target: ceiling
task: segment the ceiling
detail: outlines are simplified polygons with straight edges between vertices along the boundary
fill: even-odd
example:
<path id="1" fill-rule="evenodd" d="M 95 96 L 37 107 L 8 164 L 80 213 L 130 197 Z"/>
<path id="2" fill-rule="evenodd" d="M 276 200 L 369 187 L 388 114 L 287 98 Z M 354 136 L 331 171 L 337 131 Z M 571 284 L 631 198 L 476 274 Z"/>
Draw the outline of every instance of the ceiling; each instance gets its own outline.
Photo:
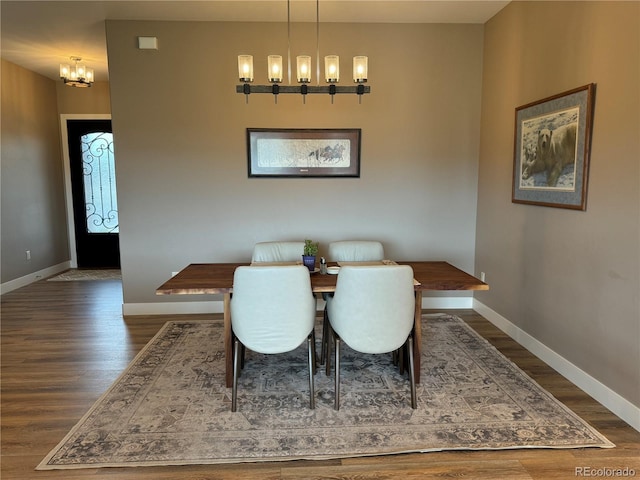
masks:
<path id="1" fill-rule="evenodd" d="M 67 62 L 72 55 L 82 57 L 88 67 L 94 68 L 96 80 L 108 80 L 107 57 L 104 20 L 246 21 L 287 22 L 287 2 L 283 0 L 211 0 L 63 1 L 0 0 L 0 41 L 2 58 L 53 79 L 59 79 L 59 64 Z M 323 0 L 318 3 L 320 21 L 378 23 L 484 23 L 507 5 L 510 1 L 470 0 Z M 316 0 L 290 0 L 291 22 L 316 22 Z"/>

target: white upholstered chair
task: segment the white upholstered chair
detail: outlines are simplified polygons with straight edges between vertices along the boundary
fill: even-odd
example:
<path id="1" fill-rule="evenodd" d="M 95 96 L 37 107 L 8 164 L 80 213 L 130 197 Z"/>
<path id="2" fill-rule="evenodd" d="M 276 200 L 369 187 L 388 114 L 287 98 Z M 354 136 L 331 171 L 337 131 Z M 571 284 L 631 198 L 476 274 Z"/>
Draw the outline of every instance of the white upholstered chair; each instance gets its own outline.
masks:
<path id="1" fill-rule="evenodd" d="M 380 242 L 375 241 L 346 240 L 348 241 L 338 241 L 329 243 L 328 250 L 328 257 L 330 261 L 340 262 L 341 261 L 378 261 L 384 259 L 384 251 L 383 246 Z"/>
<path id="2" fill-rule="evenodd" d="M 415 381 L 413 359 L 413 332 L 415 305 L 413 271 L 411 267 L 406 265 L 382 265 L 380 266 L 343 266 L 339 272 L 334 296 L 327 299 L 327 311 L 330 325 L 328 334 L 332 337 L 335 351 L 335 410 L 339 409 L 340 395 L 340 344 L 343 340 L 350 348 L 358 352 L 373 354 L 394 352 L 406 345 L 408 349 L 411 398 L 411 407 L 416 409 Z M 327 355 L 326 365 L 327 375 L 330 371 L 330 355 Z"/>
<path id="3" fill-rule="evenodd" d="M 316 310 L 316 300 L 312 293 L 309 270 L 300 264 L 289 266 L 243 266 L 236 269 L 234 274 L 233 293 L 231 301 L 231 321 L 234 343 L 233 379 L 232 394 L 232 411 L 236 411 L 237 397 L 237 384 L 239 372 L 242 346 L 259 353 L 268 354 L 284 353 L 294 350 L 306 340 L 308 347 L 310 408 L 315 408 L 314 389 L 315 355 L 314 327 Z"/>
<path id="4" fill-rule="evenodd" d="M 261 242 L 255 244 L 252 257 L 252 263 L 267 262 L 301 262 L 304 249 L 304 241 L 283 241 L 281 242 Z"/>
<path id="5" fill-rule="evenodd" d="M 346 240 L 342 241 L 337 241 L 329 243 L 328 248 L 328 257 L 330 261 L 339 262 L 361 262 L 380 261 L 384 259 L 384 249 L 382 243 L 378 241 L 360 240 Z M 327 334 L 328 322 L 326 309 L 325 308 L 322 333 L 321 354 L 320 363 L 325 364 L 328 349 L 328 338 Z M 323 299 L 326 301 L 331 294 L 323 294 Z"/>

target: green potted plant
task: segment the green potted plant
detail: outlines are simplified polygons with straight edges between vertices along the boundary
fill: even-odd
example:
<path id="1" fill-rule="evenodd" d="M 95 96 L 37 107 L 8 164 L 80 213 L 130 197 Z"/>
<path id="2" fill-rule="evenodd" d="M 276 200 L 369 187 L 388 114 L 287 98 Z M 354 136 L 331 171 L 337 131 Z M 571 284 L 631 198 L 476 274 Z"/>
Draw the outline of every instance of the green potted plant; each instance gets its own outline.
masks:
<path id="1" fill-rule="evenodd" d="M 315 267 L 316 260 L 316 256 L 318 252 L 319 246 L 319 242 L 314 242 L 309 239 L 305 239 L 304 248 L 302 257 L 304 265 L 312 272 L 314 271 Z"/>

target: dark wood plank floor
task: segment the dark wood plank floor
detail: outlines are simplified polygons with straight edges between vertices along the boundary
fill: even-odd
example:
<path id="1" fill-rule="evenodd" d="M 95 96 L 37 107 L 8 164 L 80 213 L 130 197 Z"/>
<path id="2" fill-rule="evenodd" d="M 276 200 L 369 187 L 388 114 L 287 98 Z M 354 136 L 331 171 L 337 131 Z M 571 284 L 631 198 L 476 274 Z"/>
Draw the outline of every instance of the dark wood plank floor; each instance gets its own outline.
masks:
<path id="1" fill-rule="evenodd" d="M 228 479 L 395 479 L 465 478 L 474 479 L 576 479 L 576 468 L 632 468 L 640 478 L 640 434 L 507 337 L 472 310 L 454 311 L 544 387 L 590 423 L 617 445 L 614 449 L 529 450 L 427 453 L 314 462 L 303 461 L 232 465 L 137 468 L 112 468 L 35 472 L 34 468 L 74 425 L 117 377 L 135 355 L 172 316 L 152 316 L 123 318 L 121 312 L 122 297 L 120 281 L 51 282 L 41 281 L 2 296 L 1 327 L 1 478 L 6 480 L 115 478 L 143 480 Z"/>

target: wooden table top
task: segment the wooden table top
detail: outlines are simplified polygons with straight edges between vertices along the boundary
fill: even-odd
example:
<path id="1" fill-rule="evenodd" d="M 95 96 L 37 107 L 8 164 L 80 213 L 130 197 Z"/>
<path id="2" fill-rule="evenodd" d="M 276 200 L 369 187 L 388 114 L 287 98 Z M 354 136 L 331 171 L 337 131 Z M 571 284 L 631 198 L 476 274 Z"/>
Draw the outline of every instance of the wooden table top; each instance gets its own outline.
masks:
<path id="1" fill-rule="evenodd" d="M 190 264 L 156 290 L 156 294 L 160 295 L 177 294 L 224 294 L 232 291 L 234 270 L 239 266 L 248 265 L 250 263 L 204 263 L 200 264 Z M 397 261 L 398 264 L 410 265 L 413 269 L 415 279 L 419 282 L 415 290 L 489 290 L 489 285 L 444 261 Z M 322 275 L 318 273 L 311 274 L 312 288 L 314 292 L 334 292 L 336 283 L 337 275 Z"/>

